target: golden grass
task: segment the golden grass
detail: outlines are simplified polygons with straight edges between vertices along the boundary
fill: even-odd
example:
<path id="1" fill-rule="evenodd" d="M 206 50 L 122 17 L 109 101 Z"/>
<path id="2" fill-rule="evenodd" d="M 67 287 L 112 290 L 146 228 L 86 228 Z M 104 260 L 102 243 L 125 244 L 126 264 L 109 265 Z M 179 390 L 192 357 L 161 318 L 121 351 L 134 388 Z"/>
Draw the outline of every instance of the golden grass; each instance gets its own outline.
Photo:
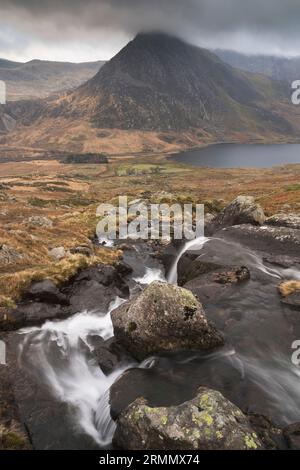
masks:
<path id="1" fill-rule="evenodd" d="M 292 294 L 296 293 L 300 293 L 300 281 L 296 280 L 291 280 L 289 281 L 285 281 L 280 284 L 278 288 L 280 293 L 283 297 L 286 297 Z"/>
<path id="2" fill-rule="evenodd" d="M 164 202 L 169 203 L 204 203 L 208 212 L 216 212 L 240 194 L 252 195 L 263 207 L 267 215 L 272 215 L 281 210 L 299 213 L 300 203 L 300 165 L 292 165 L 283 167 L 264 169 L 217 169 L 188 167 L 166 159 L 164 155 L 154 154 L 137 158 L 113 158 L 108 165 L 62 165 L 54 160 L 8 163 L 0 164 L 0 184 L 9 184 L 0 190 L 4 196 L 0 201 L 0 245 L 5 244 L 23 256 L 12 264 L 0 265 L 0 306 L 9 307 L 18 301 L 23 291 L 34 281 L 48 278 L 59 284 L 66 282 L 80 270 L 92 264 L 103 263 L 113 263 L 121 254 L 115 250 L 100 248 L 96 249 L 93 257 L 87 258 L 82 255 L 73 255 L 59 262 L 53 260 L 48 252 L 53 248 L 63 246 L 66 251 L 80 245 L 91 245 L 90 239 L 94 236 L 97 224 L 96 209 L 99 203 L 117 203 L 119 195 L 127 195 L 129 200 L 141 198 L 156 203 Z M 32 216 L 42 216 L 50 218 L 54 227 L 46 228 L 30 225 L 27 220 Z M 44 189 L 48 186 L 56 189 L 52 192 Z M 152 171 L 157 167 L 161 168 L 159 172 Z M 66 187 L 72 192 L 65 192 Z"/>

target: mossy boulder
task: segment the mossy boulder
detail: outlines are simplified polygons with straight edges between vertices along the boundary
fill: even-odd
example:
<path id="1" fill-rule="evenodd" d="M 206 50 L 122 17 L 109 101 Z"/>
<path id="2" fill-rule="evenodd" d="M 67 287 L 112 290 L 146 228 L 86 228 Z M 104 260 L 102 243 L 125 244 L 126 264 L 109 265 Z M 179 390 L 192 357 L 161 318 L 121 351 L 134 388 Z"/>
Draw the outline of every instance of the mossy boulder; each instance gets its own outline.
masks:
<path id="1" fill-rule="evenodd" d="M 213 220 L 208 228 L 208 234 L 214 233 L 216 231 L 222 228 L 232 226 L 243 224 L 262 225 L 265 223 L 266 217 L 262 208 L 255 200 L 252 196 L 238 196 Z"/>
<path id="2" fill-rule="evenodd" d="M 223 336 L 208 322 L 201 304 L 189 290 L 161 282 L 154 282 L 137 297 L 122 305 L 112 313 L 112 319 L 116 340 L 131 354 L 140 360 L 154 353 L 189 349 L 200 350 L 208 350 L 223 345 Z"/>
<path id="3" fill-rule="evenodd" d="M 220 392 L 201 387 L 196 397 L 177 406 L 167 407 L 150 407 L 144 398 L 138 398 L 119 416 L 113 441 L 115 448 L 131 450 L 252 450 L 262 449 L 263 446 L 255 432 L 252 428 L 247 417 L 233 404 L 222 396 Z"/>

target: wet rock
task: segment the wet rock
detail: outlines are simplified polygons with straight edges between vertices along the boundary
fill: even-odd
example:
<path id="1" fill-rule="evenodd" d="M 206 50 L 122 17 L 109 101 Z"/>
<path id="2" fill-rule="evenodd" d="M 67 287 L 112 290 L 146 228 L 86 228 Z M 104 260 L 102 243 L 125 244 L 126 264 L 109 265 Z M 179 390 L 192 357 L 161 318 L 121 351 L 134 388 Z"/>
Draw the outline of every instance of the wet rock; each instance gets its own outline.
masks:
<path id="1" fill-rule="evenodd" d="M 216 264 L 211 262 L 203 261 L 202 257 L 197 254 L 197 252 L 189 251 L 183 255 L 179 261 L 177 267 L 178 279 L 178 284 L 181 286 L 185 285 L 188 282 L 204 274 L 209 274 L 207 273 L 213 272 L 221 268 L 221 265 Z"/>
<path id="2" fill-rule="evenodd" d="M 5 244 L 0 245 L 0 265 L 7 265 L 15 263 L 24 258 L 23 257 L 23 256 L 14 249 Z"/>
<path id="3" fill-rule="evenodd" d="M 250 280 L 250 274 L 249 269 L 245 266 L 229 266 L 227 267 L 217 268 L 206 274 L 205 273 L 186 283 L 184 287 L 191 290 L 201 301 L 205 305 L 209 303 L 214 303 L 224 295 L 228 295 L 231 291 L 231 289 L 243 282 Z M 212 268 L 213 264 L 211 267 L 207 262 L 207 269 Z"/>
<path id="4" fill-rule="evenodd" d="M 117 263 L 116 263 L 114 267 L 119 275 L 124 276 L 130 275 L 133 271 L 132 267 L 130 266 L 126 263 L 122 261 L 121 261 Z"/>
<path id="5" fill-rule="evenodd" d="M 111 374 L 115 368 L 120 366 L 120 363 L 126 359 L 126 353 L 122 347 L 118 344 L 115 338 L 111 338 L 105 341 L 101 337 L 97 336 L 89 336 L 88 339 L 89 342 L 93 347 L 92 355 L 96 360 L 104 374 L 107 375 Z"/>
<path id="6" fill-rule="evenodd" d="M 129 293 L 129 287 L 113 266 L 98 265 L 100 266 L 94 266 L 84 270 L 75 277 L 70 285 L 63 290 L 63 292 L 69 299 L 69 300 L 73 314 L 83 310 L 97 311 L 95 310 L 106 312 L 111 302 L 118 296 L 124 298 L 128 297 Z"/>
<path id="7" fill-rule="evenodd" d="M 265 224 L 268 225 L 280 227 L 284 227 L 296 229 L 300 230 L 300 216 L 295 214 L 277 214 L 266 219 Z"/>
<path id="8" fill-rule="evenodd" d="M 54 259 L 58 261 L 62 260 L 66 256 L 66 252 L 64 247 L 55 247 L 49 251 L 50 256 Z"/>
<path id="9" fill-rule="evenodd" d="M 261 206 L 255 202 L 254 198 L 250 196 L 238 196 L 235 200 L 230 203 L 224 210 L 207 225 L 207 232 L 213 233 L 217 230 L 222 228 L 236 225 L 247 224 L 260 225 L 264 224 L 266 218 L 263 210 Z"/>
<path id="10" fill-rule="evenodd" d="M 263 448 L 262 444 L 250 425 L 248 418 L 234 405 L 222 396 L 219 392 L 202 387 L 194 399 L 172 407 L 150 407 L 145 398 L 139 398 L 133 403 L 119 416 L 113 441 L 115 448 L 131 450 L 216 450 L 255 450 Z"/>
<path id="11" fill-rule="evenodd" d="M 274 255 L 270 254 L 269 256 L 268 254 L 263 256 L 263 261 L 268 263 L 282 268 L 289 269 L 295 267 L 300 270 L 300 254 L 299 257 L 293 257 L 286 255 Z"/>
<path id="12" fill-rule="evenodd" d="M 28 291 L 24 293 L 23 299 L 35 301 L 39 302 L 43 302 L 51 304 L 66 305 L 68 304 L 68 300 L 66 296 L 60 292 L 53 282 L 49 280 L 46 280 L 32 285 Z"/>
<path id="13" fill-rule="evenodd" d="M 294 257 L 299 257 L 300 249 L 300 230 L 286 227 L 264 226 L 260 227 L 247 224 L 226 228 L 216 233 L 216 236 L 220 238 L 236 241 L 258 251 L 262 251 L 264 254 L 271 253 L 273 257 L 276 255 Z"/>
<path id="14" fill-rule="evenodd" d="M 277 427 L 272 423 L 270 419 L 261 415 L 253 414 L 248 416 L 248 418 L 251 426 L 258 436 L 263 445 L 265 449 L 270 450 L 279 450 L 286 449 L 286 443 L 283 434 L 282 429 Z"/>
<path id="15" fill-rule="evenodd" d="M 20 420 L 11 382 L 8 365 L 0 365 L 0 450 L 21 450 L 30 449 L 31 446 L 23 425 Z"/>
<path id="16" fill-rule="evenodd" d="M 283 431 L 283 433 L 287 443 L 289 449 L 296 450 L 300 450 L 300 423 L 295 423 L 286 427 Z"/>
<path id="17" fill-rule="evenodd" d="M 10 311 L 6 313 L 5 318 L 0 319 L 0 328 L 3 330 L 9 331 L 28 326 L 40 325 L 47 320 L 66 318 L 70 313 L 68 307 L 63 307 L 60 305 L 51 305 L 46 303 L 38 302 L 31 302 L 26 304 L 20 304 L 17 308 Z"/>
<path id="18" fill-rule="evenodd" d="M 45 216 L 31 216 L 30 218 L 29 216 L 28 222 L 30 225 L 39 227 L 44 228 L 52 228 L 53 226 L 53 221 L 47 217 Z"/>
<path id="19" fill-rule="evenodd" d="M 205 350 L 217 347 L 223 344 L 223 337 L 207 320 L 202 306 L 190 291 L 179 287 L 160 282 L 154 282 L 135 298 L 125 303 L 112 312 L 112 320 L 116 339 L 128 352 L 138 359 L 142 359 L 156 352 L 186 349 Z"/>

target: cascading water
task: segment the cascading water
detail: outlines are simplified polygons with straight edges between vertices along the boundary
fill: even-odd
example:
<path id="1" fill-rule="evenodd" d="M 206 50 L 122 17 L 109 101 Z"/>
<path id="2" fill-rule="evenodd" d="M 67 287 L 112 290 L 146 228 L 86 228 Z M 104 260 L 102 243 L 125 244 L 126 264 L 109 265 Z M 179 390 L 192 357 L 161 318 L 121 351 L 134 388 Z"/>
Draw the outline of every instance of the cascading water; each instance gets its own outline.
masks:
<path id="1" fill-rule="evenodd" d="M 24 340 L 21 346 L 20 355 L 20 361 L 32 367 L 41 374 L 56 398 L 68 404 L 75 410 L 77 424 L 87 434 L 93 438 L 99 445 L 104 446 L 110 443 L 114 432 L 115 426 L 110 416 L 109 397 L 108 390 L 115 381 L 126 369 L 134 364 L 123 363 L 111 374 L 106 377 L 97 364 L 89 358 L 88 352 L 91 348 L 89 336 L 96 335 L 106 340 L 113 336 L 113 330 L 110 313 L 125 300 L 118 298 L 111 305 L 108 312 L 104 314 L 100 312 L 86 312 L 80 313 L 63 321 L 53 322 L 48 321 L 43 326 L 21 330 L 19 334 L 24 335 Z"/>
<path id="2" fill-rule="evenodd" d="M 294 268 L 285 269 L 266 264 L 261 254 L 228 240 L 202 237 L 186 243 L 174 261 L 168 277 L 168 282 L 177 284 L 177 268 L 180 258 L 189 250 L 201 250 L 200 256 L 214 263 L 222 265 L 247 265 L 251 272 L 251 279 L 233 290 L 228 296 L 205 307 L 206 314 L 224 333 L 226 340 L 226 348 L 207 355 L 186 352 L 173 355 L 160 355 L 149 358 L 140 364 L 121 361 L 116 369 L 106 377 L 90 354 L 92 347 L 88 336 L 98 336 L 105 340 L 113 336 L 110 312 L 125 300 L 118 298 L 110 307 L 108 312 L 82 312 L 66 320 L 54 322 L 46 322 L 43 326 L 20 331 L 23 341 L 20 352 L 20 361 L 46 383 L 56 398 L 72 407 L 78 430 L 92 437 L 99 446 L 109 447 L 116 426 L 110 415 L 109 390 L 111 386 L 125 370 L 136 367 L 143 370 L 142 391 L 157 396 L 160 392 L 159 382 L 162 378 L 161 395 L 170 393 L 163 388 L 169 383 L 174 385 L 183 401 L 201 384 L 217 389 L 243 409 L 250 410 L 271 416 L 275 423 L 282 425 L 300 420 L 299 369 L 292 364 L 290 347 L 293 339 L 289 323 L 282 309 L 277 291 L 278 282 L 289 277 L 300 280 L 300 272 Z M 146 248 L 137 245 L 126 253 L 125 261 L 133 267 L 130 283 L 131 293 L 139 292 L 141 286 L 149 284 L 155 280 L 165 280 L 162 268 L 153 258 Z"/>
<path id="3" fill-rule="evenodd" d="M 201 249 L 204 245 L 209 239 L 205 237 L 199 237 L 184 244 L 183 248 L 181 249 L 176 258 L 169 272 L 168 276 L 167 281 L 172 284 L 176 284 L 177 282 L 177 269 L 178 263 L 181 258 L 187 251 Z"/>

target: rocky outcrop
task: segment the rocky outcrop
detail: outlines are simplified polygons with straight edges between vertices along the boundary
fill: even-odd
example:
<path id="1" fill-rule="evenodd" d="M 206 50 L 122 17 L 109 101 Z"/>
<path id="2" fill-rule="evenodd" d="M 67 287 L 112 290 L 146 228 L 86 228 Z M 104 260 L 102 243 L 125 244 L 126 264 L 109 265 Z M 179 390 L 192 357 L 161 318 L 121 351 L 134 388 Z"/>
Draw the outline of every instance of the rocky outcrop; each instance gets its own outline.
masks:
<path id="1" fill-rule="evenodd" d="M 139 398 L 134 402 L 119 416 L 113 442 L 116 448 L 130 450 L 220 450 L 254 450 L 264 448 L 251 426 L 247 417 L 233 404 L 222 396 L 219 392 L 205 388 L 200 388 L 196 397 L 177 406 L 169 407 L 151 407 L 144 398 Z"/>
<path id="2" fill-rule="evenodd" d="M 53 221 L 47 217 L 45 216 L 32 216 L 25 222 L 33 226 L 36 226 L 42 228 L 52 228 L 53 226 Z"/>
<path id="3" fill-rule="evenodd" d="M 51 304 L 64 305 L 64 304 L 68 305 L 68 301 L 67 296 L 61 293 L 58 288 L 53 282 L 49 280 L 44 280 L 46 281 L 39 282 L 32 285 L 25 293 L 23 297 L 26 300 L 28 300 Z"/>
<path id="4" fill-rule="evenodd" d="M 270 226 L 285 227 L 295 229 L 300 229 L 300 216 L 295 214 L 286 214 L 282 213 L 284 214 L 278 214 L 274 215 L 271 217 L 267 218 L 265 223 Z"/>
<path id="5" fill-rule="evenodd" d="M 0 265 L 7 265 L 15 263 L 23 259 L 23 255 L 19 253 L 13 248 L 5 244 L 1 244 L 3 245 L 0 245 Z"/>
<path id="6" fill-rule="evenodd" d="M 129 296 L 129 288 L 118 271 L 126 268 L 119 266 L 115 267 L 103 265 L 98 265 L 84 270 L 72 279 L 70 283 L 59 289 L 49 280 L 33 284 L 28 290 L 24 292 L 21 302 L 18 307 L 0 314 L 0 330 L 5 330 L 10 331 L 27 326 L 38 325 L 47 320 L 62 319 L 79 312 L 85 310 L 106 312 L 111 302 L 118 296 L 123 298 Z"/>
<path id="7" fill-rule="evenodd" d="M 208 350 L 219 346 L 223 344 L 222 336 L 217 331 L 207 320 L 202 306 L 190 291 L 179 287 L 160 282 L 154 282 L 134 299 L 124 304 L 111 313 L 115 336 L 119 343 L 137 359 L 142 359 L 156 352 L 163 351 L 172 351 L 185 349 Z"/>
<path id="8" fill-rule="evenodd" d="M 245 224 L 226 228 L 216 233 L 217 237 L 236 241 L 250 248 L 267 253 L 271 253 L 273 257 L 276 255 L 300 258 L 300 230 L 286 227 L 278 227 L 267 225 L 261 227 Z"/>
<path id="9" fill-rule="evenodd" d="M 184 287 L 190 290 L 201 300 L 204 305 L 208 303 L 214 303 L 219 300 L 220 297 L 230 293 L 231 289 L 250 279 L 250 270 L 245 266 L 229 266 L 225 267 L 219 268 L 211 272 L 199 276 L 183 285 Z"/>
<path id="10" fill-rule="evenodd" d="M 222 228 L 227 227 L 244 224 L 263 225 L 266 219 L 264 212 L 261 206 L 255 202 L 255 199 L 251 196 L 239 196 L 234 200 L 217 216 L 208 224 L 206 230 L 208 234 L 211 234 Z"/>

